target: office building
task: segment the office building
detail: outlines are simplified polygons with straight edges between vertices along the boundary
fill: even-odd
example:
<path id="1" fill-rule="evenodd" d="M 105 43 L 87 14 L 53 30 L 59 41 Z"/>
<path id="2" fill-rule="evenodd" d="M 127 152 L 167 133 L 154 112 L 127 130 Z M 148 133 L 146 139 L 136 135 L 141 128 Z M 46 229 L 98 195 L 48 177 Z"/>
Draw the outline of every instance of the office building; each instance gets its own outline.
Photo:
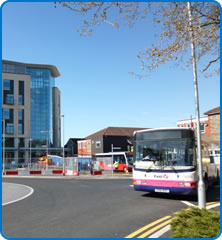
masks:
<path id="1" fill-rule="evenodd" d="M 60 74 L 56 67 L 52 65 L 24 63 L 4 60 L 2 62 L 2 119 L 3 144 L 5 152 L 5 158 L 6 164 L 19 164 L 28 163 L 31 155 L 35 160 L 46 152 L 46 147 L 50 153 L 50 151 L 54 152 L 61 152 L 61 130 L 60 107 L 60 91 L 55 85 L 55 78 L 59 77 Z"/>

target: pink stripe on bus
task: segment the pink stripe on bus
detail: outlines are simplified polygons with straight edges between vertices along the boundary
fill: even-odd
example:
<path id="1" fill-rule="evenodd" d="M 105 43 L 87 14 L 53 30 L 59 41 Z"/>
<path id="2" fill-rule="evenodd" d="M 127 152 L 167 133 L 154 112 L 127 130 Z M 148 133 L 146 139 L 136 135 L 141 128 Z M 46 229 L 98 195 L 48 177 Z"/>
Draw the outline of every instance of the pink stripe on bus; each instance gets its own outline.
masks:
<path id="1" fill-rule="evenodd" d="M 133 182 L 135 182 L 136 185 L 150 186 L 167 187 L 182 187 L 180 188 L 186 187 L 195 188 L 197 183 L 196 181 L 181 181 L 165 180 L 146 180 L 138 179 L 134 179 Z M 183 184 L 188 183 L 193 184 L 190 186 L 186 186 Z"/>

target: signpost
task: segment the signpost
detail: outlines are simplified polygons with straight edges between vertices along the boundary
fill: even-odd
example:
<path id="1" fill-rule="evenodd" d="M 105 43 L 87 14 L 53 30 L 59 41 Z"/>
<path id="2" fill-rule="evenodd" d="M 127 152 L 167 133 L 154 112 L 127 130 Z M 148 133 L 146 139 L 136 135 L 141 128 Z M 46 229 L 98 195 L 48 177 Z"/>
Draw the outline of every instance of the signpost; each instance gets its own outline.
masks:
<path id="1" fill-rule="evenodd" d="M 112 157 L 111 168 L 112 166 L 112 177 L 113 175 L 113 163 L 114 165 L 113 158 L 113 150 L 119 150 L 122 148 L 118 147 L 114 147 L 112 143 L 111 145 Z"/>

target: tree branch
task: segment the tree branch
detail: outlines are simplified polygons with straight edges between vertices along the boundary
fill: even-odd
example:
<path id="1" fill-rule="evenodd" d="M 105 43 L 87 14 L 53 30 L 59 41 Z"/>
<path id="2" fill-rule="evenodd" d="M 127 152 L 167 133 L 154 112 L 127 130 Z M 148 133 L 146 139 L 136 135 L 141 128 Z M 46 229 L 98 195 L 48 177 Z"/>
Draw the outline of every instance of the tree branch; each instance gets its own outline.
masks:
<path id="1" fill-rule="evenodd" d="M 203 72 L 207 70 L 210 66 L 212 63 L 216 62 L 220 59 L 220 55 L 217 59 L 210 61 L 208 65 L 202 70 Z"/>

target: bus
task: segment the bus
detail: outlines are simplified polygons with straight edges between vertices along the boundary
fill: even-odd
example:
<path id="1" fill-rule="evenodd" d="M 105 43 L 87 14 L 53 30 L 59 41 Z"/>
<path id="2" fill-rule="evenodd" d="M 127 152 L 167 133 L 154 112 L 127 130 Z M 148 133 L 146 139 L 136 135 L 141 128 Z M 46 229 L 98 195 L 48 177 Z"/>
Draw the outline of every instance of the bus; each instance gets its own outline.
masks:
<path id="1" fill-rule="evenodd" d="M 92 159 L 95 165 L 99 166 L 99 169 L 102 170 L 112 170 L 116 171 L 121 172 L 128 170 L 128 171 L 132 171 L 133 165 L 133 153 L 131 152 L 110 152 L 108 153 L 97 153 L 92 155 Z M 118 168 L 116 169 L 114 165 L 114 164 L 117 160 L 118 164 Z"/>
<path id="2" fill-rule="evenodd" d="M 134 190 L 157 193 L 188 194 L 197 194 L 198 180 L 198 164 L 196 151 L 195 132 L 190 128 L 164 128 L 160 129 L 154 129 L 142 130 L 134 132 L 134 157 L 133 180 Z M 217 181 L 217 169 L 216 165 L 210 163 L 203 168 L 203 174 L 206 190 L 208 185 Z"/>

